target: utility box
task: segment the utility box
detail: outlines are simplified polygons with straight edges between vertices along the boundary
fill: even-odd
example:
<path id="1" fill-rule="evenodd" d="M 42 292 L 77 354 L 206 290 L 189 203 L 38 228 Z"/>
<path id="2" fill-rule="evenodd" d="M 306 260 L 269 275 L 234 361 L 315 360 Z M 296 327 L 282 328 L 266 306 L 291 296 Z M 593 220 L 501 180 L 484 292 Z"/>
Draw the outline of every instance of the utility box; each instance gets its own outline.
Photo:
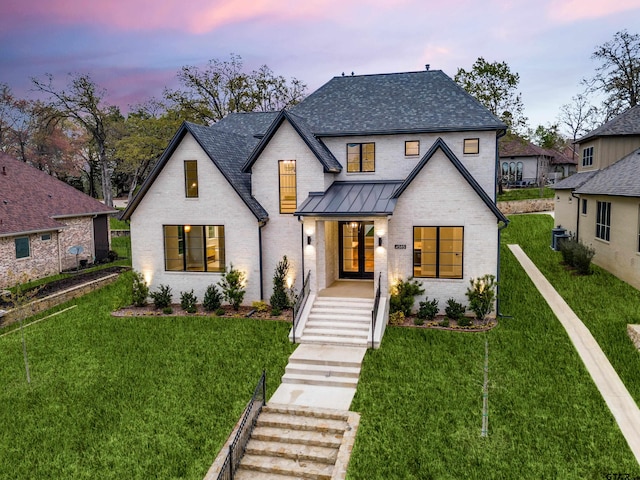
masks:
<path id="1" fill-rule="evenodd" d="M 569 237 L 566 233 L 566 229 L 561 227 L 562 226 L 559 226 L 552 229 L 552 231 L 551 248 L 555 251 L 559 250 L 558 249 L 558 237 L 562 235 Z"/>

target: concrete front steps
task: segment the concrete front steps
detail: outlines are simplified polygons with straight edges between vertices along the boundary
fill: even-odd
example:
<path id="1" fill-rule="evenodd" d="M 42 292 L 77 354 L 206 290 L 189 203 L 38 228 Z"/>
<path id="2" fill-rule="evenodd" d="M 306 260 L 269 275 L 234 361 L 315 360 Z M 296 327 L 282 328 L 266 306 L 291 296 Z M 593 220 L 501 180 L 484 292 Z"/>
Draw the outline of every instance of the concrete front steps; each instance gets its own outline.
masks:
<path id="1" fill-rule="evenodd" d="M 351 412 L 275 404 L 271 403 L 263 408 L 234 478 L 238 480 L 251 479 L 255 480 L 268 479 L 280 480 L 293 479 L 320 479 L 345 478 L 339 474 L 345 472 L 360 416 Z"/>
<path id="2" fill-rule="evenodd" d="M 299 343 L 304 344 L 321 344 L 366 347 L 370 341 L 371 317 L 374 299 L 362 298 L 316 297 L 308 316 Z"/>

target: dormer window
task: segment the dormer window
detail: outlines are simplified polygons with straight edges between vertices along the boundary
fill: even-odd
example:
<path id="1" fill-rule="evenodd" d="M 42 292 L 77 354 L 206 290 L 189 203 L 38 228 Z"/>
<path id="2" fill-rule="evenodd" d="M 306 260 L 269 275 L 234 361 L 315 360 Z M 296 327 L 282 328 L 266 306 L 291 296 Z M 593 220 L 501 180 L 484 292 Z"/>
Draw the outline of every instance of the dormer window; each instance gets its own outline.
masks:
<path id="1" fill-rule="evenodd" d="M 184 163 L 185 191 L 186 198 L 198 198 L 198 183 L 197 160 L 185 160 Z"/>
<path id="2" fill-rule="evenodd" d="M 375 172 L 375 143 L 347 143 L 347 172 Z"/>
<path id="3" fill-rule="evenodd" d="M 592 147 L 587 147 L 583 149 L 582 156 L 582 165 L 583 167 L 592 166 L 593 164 L 593 147 L 591 146 Z"/>

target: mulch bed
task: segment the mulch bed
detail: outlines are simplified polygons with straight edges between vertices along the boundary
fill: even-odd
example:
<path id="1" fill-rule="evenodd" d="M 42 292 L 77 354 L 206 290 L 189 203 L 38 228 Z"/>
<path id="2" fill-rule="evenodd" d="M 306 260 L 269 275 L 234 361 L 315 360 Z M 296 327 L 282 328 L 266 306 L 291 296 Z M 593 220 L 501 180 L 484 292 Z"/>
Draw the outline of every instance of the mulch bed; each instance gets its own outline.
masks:
<path id="1" fill-rule="evenodd" d="M 456 320 L 449 320 L 448 326 L 443 325 L 446 317 L 443 315 L 438 315 L 432 320 L 425 320 L 423 325 L 416 325 L 414 322 L 416 317 L 412 316 L 406 317 L 403 323 L 398 325 L 389 324 L 389 326 L 397 326 L 415 328 L 425 328 L 442 330 L 466 332 L 482 332 L 490 330 L 499 324 L 495 317 L 488 317 L 483 321 L 476 320 L 475 318 L 471 319 L 471 325 L 467 326 L 460 326 Z"/>
<path id="2" fill-rule="evenodd" d="M 132 306 L 124 307 L 116 311 L 112 312 L 112 316 L 120 317 L 137 316 L 153 316 L 164 317 L 187 316 L 199 316 L 234 317 L 243 317 L 267 320 L 292 321 L 292 314 L 290 309 L 283 311 L 281 315 L 277 316 L 273 316 L 270 311 L 260 312 L 249 306 L 240 306 L 236 312 L 230 305 L 223 305 L 224 314 L 218 315 L 214 312 L 205 311 L 202 305 L 197 305 L 197 309 L 196 313 L 189 313 L 182 309 L 179 304 L 172 304 L 172 313 L 166 314 L 160 309 L 155 308 L 153 304 L 141 307 Z"/>

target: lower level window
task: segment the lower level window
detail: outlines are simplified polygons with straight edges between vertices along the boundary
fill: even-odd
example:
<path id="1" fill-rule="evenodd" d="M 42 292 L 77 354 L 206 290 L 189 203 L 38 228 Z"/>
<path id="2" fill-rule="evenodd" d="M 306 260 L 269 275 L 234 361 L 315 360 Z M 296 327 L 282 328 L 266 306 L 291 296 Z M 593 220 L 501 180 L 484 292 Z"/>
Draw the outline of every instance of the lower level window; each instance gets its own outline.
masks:
<path id="1" fill-rule="evenodd" d="M 596 229 L 596 237 L 606 241 L 610 241 L 611 210 L 611 202 L 603 202 L 597 201 Z"/>
<path id="2" fill-rule="evenodd" d="M 16 259 L 26 258 L 30 257 L 30 246 L 29 237 L 20 237 L 15 239 L 15 243 Z"/>
<path id="3" fill-rule="evenodd" d="M 463 227 L 414 227 L 413 273 L 414 277 L 462 279 L 463 269 Z"/>
<path id="4" fill-rule="evenodd" d="M 225 251 L 224 226 L 220 225 L 213 226 L 197 225 L 164 225 L 164 232 L 165 271 L 173 271 L 216 272 L 223 272 L 225 268 Z"/>

